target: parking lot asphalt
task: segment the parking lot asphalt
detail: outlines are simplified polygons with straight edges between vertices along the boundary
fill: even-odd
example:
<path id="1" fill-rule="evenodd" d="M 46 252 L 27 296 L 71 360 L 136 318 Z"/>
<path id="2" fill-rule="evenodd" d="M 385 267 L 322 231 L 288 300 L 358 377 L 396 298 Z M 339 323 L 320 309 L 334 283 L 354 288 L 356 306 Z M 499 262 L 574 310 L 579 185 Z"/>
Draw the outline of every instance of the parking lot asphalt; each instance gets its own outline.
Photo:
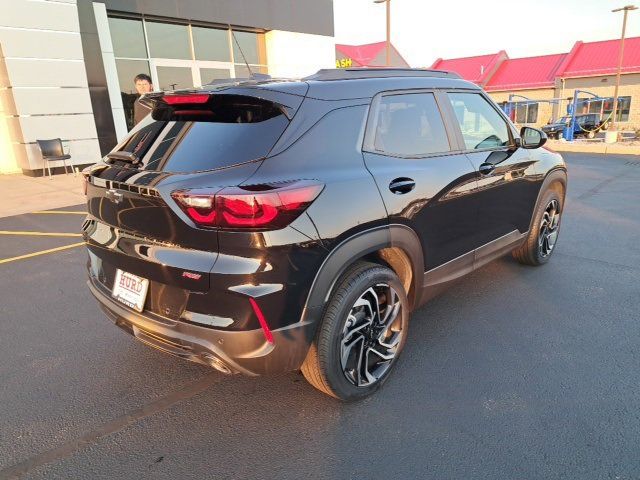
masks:
<path id="1" fill-rule="evenodd" d="M 59 479 L 192 478 L 285 479 L 311 478 L 602 479 L 638 479 L 640 468 L 640 157 L 565 154 L 571 179 L 557 251 L 545 267 L 526 267 L 505 256 L 468 276 L 413 314 L 407 346 L 391 378 L 375 396 L 356 404 L 342 404 L 312 389 L 298 373 L 259 378 L 229 377 L 204 367 L 170 357 L 139 343 L 109 323 L 85 287 L 85 250 L 81 245 L 1 263 L 5 260 L 80 242 L 80 238 L 0 234 L 0 478 Z M 78 233 L 84 216 L 72 213 L 0 217 L 0 231 Z M 83 205 L 60 210 L 81 212 Z"/>

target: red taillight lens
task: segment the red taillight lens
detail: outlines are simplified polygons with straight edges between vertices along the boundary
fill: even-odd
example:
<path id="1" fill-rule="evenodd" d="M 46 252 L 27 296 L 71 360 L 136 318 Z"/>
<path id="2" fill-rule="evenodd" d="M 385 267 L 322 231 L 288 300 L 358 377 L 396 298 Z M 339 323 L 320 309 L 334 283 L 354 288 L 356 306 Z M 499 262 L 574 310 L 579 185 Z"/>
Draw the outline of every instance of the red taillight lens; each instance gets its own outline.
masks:
<path id="1" fill-rule="evenodd" d="M 187 215 L 197 224 L 201 226 L 206 226 L 210 227 L 215 226 L 216 215 L 215 202 L 215 193 L 182 191 L 178 191 L 171 193 L 172 197 Z"/>
<path id="2" fill-rule="evenodd" d="M 203 104 L 208 102 L 210 95 L 208 94 L 186 94 L 182 95 L 176 94 L 172 95 L 170 94 L 168 95 L 164 95 L 162 98 L 165 104 L 172 105 Z"/>
<path id="3" fill-rule="evenodd" d="M 185 213 L 199 226 L 212 228 L 260 230 L 278 229 L 285 227 L 298 217 L 317 197 L 323 189 L 323 185 L 318 183 L 306 181 L 299 181 L 287 184 L 279 188 L 274 188 L 267 186 L 261 186 L 260 191 L 251 191 L 238 187 L 227 188 L 217 192 L 208 192 L 200 190 L 189 190 L 172 192 L 172 196 Z"/>
<path id="4" fill-rule="evenodd" d="M 258 305 L 254 298 L 249 297 L 249 301 L 255 314 L 257 317 L 263 331 L 265 338 L 268 343 L 273 344 L 274 342 L 273 336 L 271 331 L 266 320 L 262 311 Z"/>

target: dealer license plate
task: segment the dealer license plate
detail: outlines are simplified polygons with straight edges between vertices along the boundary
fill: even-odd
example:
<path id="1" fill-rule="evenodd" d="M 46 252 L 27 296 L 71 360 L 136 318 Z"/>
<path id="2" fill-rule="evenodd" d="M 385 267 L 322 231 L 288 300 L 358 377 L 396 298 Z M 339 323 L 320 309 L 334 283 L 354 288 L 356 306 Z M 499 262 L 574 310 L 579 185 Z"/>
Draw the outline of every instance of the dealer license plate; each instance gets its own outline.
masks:
<path id="1" fill-rule="evenodd" d="M 117 269 L 116 275 L 112 292 L 112 297 L 131 308 L 139 312 L 143 310 L 148 288 L 149 280 L 145 279 L 124 271 Z"/>

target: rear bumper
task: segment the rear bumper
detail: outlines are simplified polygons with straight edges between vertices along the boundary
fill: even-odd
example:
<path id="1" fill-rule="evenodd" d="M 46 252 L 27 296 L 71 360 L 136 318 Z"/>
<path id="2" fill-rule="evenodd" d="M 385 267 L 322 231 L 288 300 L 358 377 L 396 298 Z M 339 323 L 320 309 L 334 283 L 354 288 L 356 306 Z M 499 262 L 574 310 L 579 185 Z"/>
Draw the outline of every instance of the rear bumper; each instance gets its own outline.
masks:
<path id="1" fill-rule="evenodd" d="M 240 373 L 251 376 L 295 370 L 303 363 L 314 334 L 313 321 L 299 322 L 280 329 L 273 330 L 273 343 L 267 342 L 261 329 L 242 331 L 225 331 L 195 325 L 162 317 L 148 312 L 139 313 L 113 300 L 107 291 L 91 276 L 87 283 L 89 288 L 108 317 L 118 326 L 146 344 L 180 358 L 211 366 L 227 373 Z M 316 318 L 315 312 L 309 312 L 302 318 Z"/>

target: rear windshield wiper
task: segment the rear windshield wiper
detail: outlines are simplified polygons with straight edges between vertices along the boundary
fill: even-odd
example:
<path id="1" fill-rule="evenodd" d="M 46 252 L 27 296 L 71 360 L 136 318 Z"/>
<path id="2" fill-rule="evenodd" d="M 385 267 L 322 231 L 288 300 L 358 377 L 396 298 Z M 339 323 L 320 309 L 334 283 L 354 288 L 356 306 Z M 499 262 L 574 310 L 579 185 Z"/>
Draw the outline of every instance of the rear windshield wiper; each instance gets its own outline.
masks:
<path id="1" fill-rule="evenodd" d="M 119 161 L 128 162 L 135 166 L 141 163 L 140 158 L 132 152 L 120 151 L 115 151 L 106 155 L 107 159 L 115 161 Z"/>

